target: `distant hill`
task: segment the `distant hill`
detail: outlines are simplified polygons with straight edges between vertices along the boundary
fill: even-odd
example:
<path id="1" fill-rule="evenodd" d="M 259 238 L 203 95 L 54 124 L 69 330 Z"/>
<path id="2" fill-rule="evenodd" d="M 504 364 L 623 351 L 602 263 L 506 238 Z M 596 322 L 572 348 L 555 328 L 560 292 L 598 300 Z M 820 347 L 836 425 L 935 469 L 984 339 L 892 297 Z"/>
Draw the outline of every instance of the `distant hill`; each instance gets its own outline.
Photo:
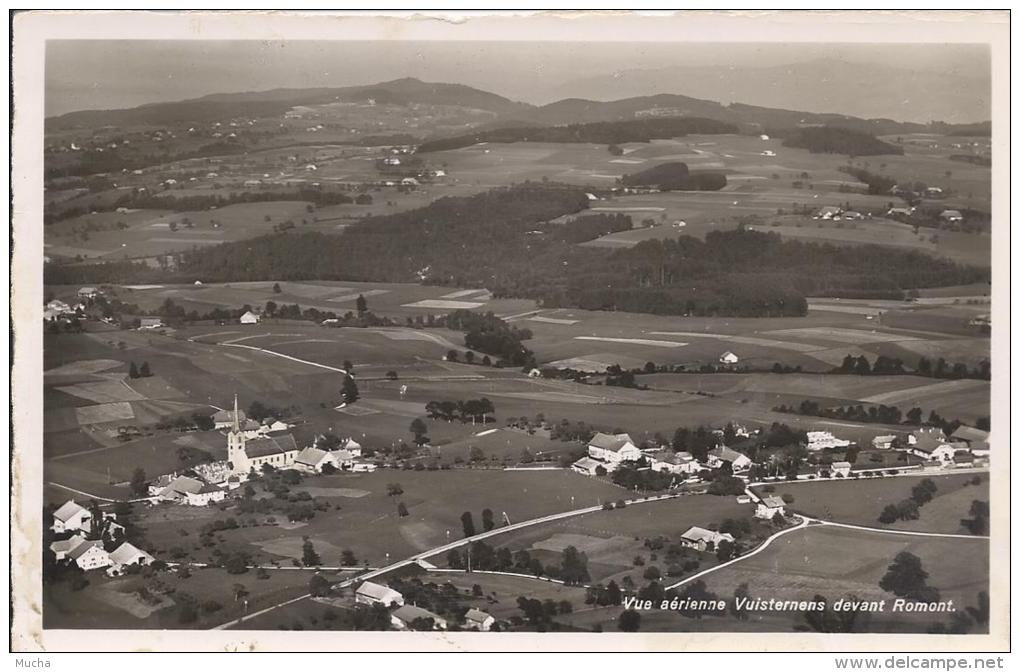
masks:
<path id="1" fill-rule="evenodd" d="M 927 125 L 900 122 L 885 118 L 868 119 L 837 113 L 806 112 L 775 107 L 763 107 L 735 102 L 728 105 L 683 95 L 661 94 L 606 101 L 571 98 L 540 106 L 513 101 L 502 96 L 461 84 L 431 83 L 412 78 L 404 78 L 372 85 L 334 88 L 282 89 L 257 92 L 214 94 L 187 101 L 151 104 L 129 109 L 80 111 L 49 118 L 45 122 L 49 131 L 78 127 L 119 126 L 144 124 L 159 125 L 235 117 L 281 114 L 292 106 L 323 104 L 336 101 L 363 101 L 372 99 L 379 103 L 404 105 L 414 103 L 457 106 L 490 111 L 498 116 L 483 127 L 489 129 L 557 126 L 686 117 L 696 117 L 734 125 L 744 132 L 773 129 L 789 129 L 807 125 L 838 126 L 876 135 L 929 131 Z M 953 133 L 957 126 L 940 124 L 940 132 Z M 986 124 L 960 127 L 986 129 Z"/>
<path id="2" fill-rule="evenodd" d="M 605 91 L 613 91 L 616 97 L 638 97 L 656 93 L 676 93 L 725 103 L 741 102 L 760 107 L 792 107 L 812 113 L 841 113 L 862 118 L 891 118 L 905 121 L 924 122 L 938 119 L 956 124 L 990 119 L 990 79 L 961 75 L 949 68 L 938 71 L 902 67 L 894 63 L 884 65 L 825 58 L 796 63 L 756 68 L 719 66 L 685 66 L 648 69 L 624 69 L 603 75 L 575 80 L 558 87 L 554 94 L 565 98 L 584 97 L 599 98 Z"/>
<path id="3" fill-rule="evenodd" d="M 189 101 L 153 104 L 122 110 L 94 110 L 74 112 L 47 119 L 46 124 L 50 130 L 107 125 L 150 124 L 155 125 L 236 117 L 281 114 L 293 106 L 323 104 L 336 101 L 361 102 L 371 99 L 381 104 L 404 104 L 417 103 L 458 106 L 490 111 L 500 115 L 511 116 L 518 112 L 526 112 L 531 106 L 515 102 L 501 96 L 460 84 L 426 83 L 411 77 L 372 85 L 336 88 L 278 89 L 256 92 L 213 94 Z"/>

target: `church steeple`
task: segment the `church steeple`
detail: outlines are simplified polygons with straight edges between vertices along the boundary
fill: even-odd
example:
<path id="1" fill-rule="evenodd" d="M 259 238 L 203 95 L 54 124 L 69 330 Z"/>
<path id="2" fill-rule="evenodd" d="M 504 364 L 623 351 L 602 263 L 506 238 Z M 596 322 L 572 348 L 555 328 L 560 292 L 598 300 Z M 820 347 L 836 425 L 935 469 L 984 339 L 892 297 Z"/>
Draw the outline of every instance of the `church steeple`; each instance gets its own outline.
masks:
<path id="1" fill-rule="evenodd" d="M 239 419 L 238 400 L 236 392 L 235 391 L 234 399 L 233 422 L 232 432 L 237 433 L 240 431 Z"/>

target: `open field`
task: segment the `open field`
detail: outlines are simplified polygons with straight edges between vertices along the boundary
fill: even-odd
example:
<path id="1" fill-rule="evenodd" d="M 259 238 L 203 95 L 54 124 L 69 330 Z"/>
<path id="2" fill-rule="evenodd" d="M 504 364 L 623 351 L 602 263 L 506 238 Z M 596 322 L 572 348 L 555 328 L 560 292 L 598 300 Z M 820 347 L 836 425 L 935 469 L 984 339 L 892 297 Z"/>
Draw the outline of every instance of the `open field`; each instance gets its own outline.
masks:
<path id="1" fill-rule="evenodd" d="M 767 599 L 810 600 L 819 593 L 832 601 L 851 594 L 860 600 L 889 600 L 884 613 L 859 614 L 857 631 L 900 632 L 924 632 L 932 623 L 949 621 L 949 614 L 891 612 L 895 596 L 880 589 L 878 583 L 897 553 L 907 551 L 917 555 L 930 575 L 928 583 L 940 590 L 942 601 L 951 599 L 960 606 L 977 604 L 977 592 L 988 590 L 988 541 L 983 539 L 965 540 L 900 536 L 826 527 L 813 527 L 786 536 L 760 554 L 705 577 L 707 588 L 730 600 L 734 587 L 747 582 L 752 596 Z M 787 631 L 804 622 L 799 612 L 763 612 L 760 616 L 750 615 L 761 631 Z M 727 616 L 723 619 L 707 619 L 727 630 L 734 619 Z M 664 629 L 668 629 L 667 620 L 687 620 L 667 613 L 662 615 Z"/>
<path id="2" fill-rule="evenodd" d="M 339 550 L 354 549 L 359 564 L 379 565 L 446 543 L 463 535 L 460 517 L 464 511 L 471 511 L 476 525 L 480 530 L 482 509 L 491 508 L 499 525 L 504 512 L 513 523 L 565 510 L 578 507 L 620 497 L 622 489 L 567 471 L 528 472 L 491 470 L 402 471 L 384 469 L 371 473 L 308 477 L 303 484 L 311 487 L 366 491 L 362 497 L 326 496 L 315 498 L 333 505 L 329 511 L 319 512 L 308 524 L 289 530 L 269 524 L 221 532 L 228 547 L 245 547 L 264 561 L 277 560 L 285 564 L 300 556 L 302 537 L 308 536 L 316 543 L 325 564 L 339 564 Z M 182 544 L 197 562 L 209 552 L 180 534 L 181 528 L 197 531 L 197 524 L 162 518 L 160 513 L 168 504 L 144 512 L 142 522 L 154 548 L 164 550 Z M 387 495 L 387 483 L 400 483 L 405 494 L 393 498 Z M 396 512 L 399 501 L 406 505 L 410 514 L 402 519 Z M 291 487 L 296 493 L 302 489 L 301 485 Z M 228 510 L 219 517 L 235 515 Z"/>
<path id="3" fill-rule="evenodd" d="M 249 613 L 306 592 L 314 570 L 272 571 L 267 579 L 258 579 L 253 571 L 231 576 L 221 569 L 193 568 L 190 578 L 182 579 L 174 572 L 164 572 L 151 579 L 135 576 L 109 579 L 100 572 L 89 573 L 90 585 L 80 591 L 71 591 L 65 582 L 44 589 L 44 628 L 86 627 L 113 629 L 147 629 L 208 628 L 244 614 L 244 603 L 234 599 L 233 586 L 240 583 L 248 591 L 247 606 Z M 191 623 L 181 623 L 179 618 L 182 593 L 195 597 L 199 606 L 208 601 L 218 602 L 222 608 L 210 614 L 199 608 L 199 621 Z M 164 596 L 161 608 L 150 607 L 137 596 L 143 586 L 152 592 L 173 591 Z"/>
<path id="4" fill-rule="evenodd" d="M 988 501 L 988 474 L 979 474 L 980 484 L 972 485 L 975 474 L 956 474 L 943 476 L 923 476 L 931 479 L 938 486 L 934 499 L 920 508 L 920 519 L 913 521 L 900 521 L 887 525 L 878 522 L 879 515 L 885 506 L 910 498 L 911 490 L 923 478 L 919 476 L 861 480 L 775 484 L 775 494 L 791 494 L 795 499 L 790 508 L 811 517 L 838 522 L 874 527 L 954 534 L 967 534 L 960 523 L 960 519 L 967 518 L 971 500 L 978 499 Z"/>

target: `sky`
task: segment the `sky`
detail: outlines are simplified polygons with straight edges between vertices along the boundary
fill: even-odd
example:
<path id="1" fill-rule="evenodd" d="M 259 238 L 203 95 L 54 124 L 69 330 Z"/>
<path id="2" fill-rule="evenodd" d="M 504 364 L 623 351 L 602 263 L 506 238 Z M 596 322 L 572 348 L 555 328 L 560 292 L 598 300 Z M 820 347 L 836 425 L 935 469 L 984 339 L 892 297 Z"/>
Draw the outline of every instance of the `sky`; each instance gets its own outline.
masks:
<path id="1" fill-rule="evenodd" d="M 45 75 L 46 115 L 51 116 L 82 109 L 112 109 L 198 97 L 207 94 L 287 88 L 368 84 L 406 77 L 469 85 L 525 102 L 542 104 L 575 94 L 607 101 L 625 96 L 599 80 L 624 71 L 698 67 L 761 68 L 829 59 L 846 63 L 887 66 L 922 73 L 986 80 L 990 77 L 988 51 L 984 46 L 960 44 L 853 44 L 616 42 L 370 41 L 328 41 L 150 40 L 52 40 L 47 42 Z M 733 95 L 742 102 L 755 103 L 752 87 Z M 667 91 L 654 92 L 690 94 L 680 80 Z M 812 109 L 790 100 L 789 109 Z"/>

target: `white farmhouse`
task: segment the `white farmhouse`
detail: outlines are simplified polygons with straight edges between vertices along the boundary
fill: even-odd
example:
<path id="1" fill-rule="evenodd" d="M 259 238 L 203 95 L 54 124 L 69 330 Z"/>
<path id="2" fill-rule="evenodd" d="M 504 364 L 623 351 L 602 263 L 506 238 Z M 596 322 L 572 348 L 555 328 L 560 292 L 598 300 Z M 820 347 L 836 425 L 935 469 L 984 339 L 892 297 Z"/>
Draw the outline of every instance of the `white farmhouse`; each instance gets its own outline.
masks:
<path id="1" fill-rule="evenodd" d="M 66 559 L 75 563 L 78 567 L 84 571 L 106 567 L 110 565 L 111 563 L 109 554 L 104 549 L 102 541 L 98 540 L 92 541 L 84 541 L 76 546 L 67 553 Z"/>
<path id="2" fill-rule="evenodd" d="M 589 457 L 604 462 L 608 471 L 614 471 L 621 463 L 640 459 L 642 454 L 629 435 L 625 433 L 613 435 L 600 432 L 595 434 L 589 442 L 588 447 Z"/>
<path id="3" fill-rule="evenodd" d="M 73 500 L 69 500 L 56 510 L 53 515 L 53 521 L 50 529 L 59 534 L 60 533 L 78 531 L 88 531 L 91 525 L 92 515 L 86 508 L 80 506 Z"/>
<path id="4" fill-rule="evenodd" d="M 261 321 L 261 316 L 249 310 L 242 315 L 239 320 L 240 324 L 257 324 Z"/>
<path id="5" fill-rule="evenodd" d="M 688 548 L 693 548 L 702 552 L 713 550 L 724 540 L 732 544 L 735 540 L 733 536 L 727 533 L 722 533 L 695 526 L 693 526 L 681 535 L 681 545 Z"/>
<path id="6" fill-rule="evenodd" d="M 755 513 L 756 518 L 767 520 L 772 520 L 777 513 L 781 515 L 785 516 L 785 502 L 781 497 L 775 496 L 769 496 L 758 501 Z"/>
<path id="7" fill-rule="evenodd" d="M 728 351 L 719 356 L 719 362 L 723 364 L 731 365 L 739 363 L 739 358 L 734 352 Z"/>
<path id="8" fill-rule="evenodd" d="M 122 574 L 126 567 L 134 565 L 148 565 L 154 562 L 154 558 L 146 552 L 139 549 L 128 542 L 124 542 L 108 555 L 111 563 L 106 573 L 111 576 L 116 576 Z"/>
<path id="9" fill-rule="evenodd" d="M 293 465 L 294 469 L 308 473 L 321 473 L 326 465 L 331 465 L 335 470 L 340 468 L 336 453 L 313 447 L 306 447 L 297 454 Z"/>
<path id="10" fill-rule="evenodd" d="M 739 452 L 725 446 L 720 446 L 708 452 L 708 466 L 712 469 L 718 469 L 728 462 L 733 473 L 738 473 L 746 471 L 752 466 L 752 460 L 745 455 Z"/>
<path id="11" fill-rule="evenodd" d="M 381 604 L 387 607 L 393 605 L 404 606 L 404 598 L 402 594 L 397 591 L 385 586 L 365 580 L 357 590 L 355 594 L 355 599 L 356 603 L 365 604 Z"/>
<path id="12" fill-rule="evenodd" d="M 486 632 L 490 631 L 492 626 L 495 622 L 495 618 L 486 612 L 471 607 L 465 614 L 465 629 L 470 630 L 475 630 L 481 632 Z"/>
<path id="13" fill-rule="evenodd" d="M 806 448 L 810 451 L 816 451 L 824 449 L 839 448 L 848 447 L 851 442 L 847 440 L 837 439 L 831 432 L 825 431 L 807 431 L 808 443 Z"/>

